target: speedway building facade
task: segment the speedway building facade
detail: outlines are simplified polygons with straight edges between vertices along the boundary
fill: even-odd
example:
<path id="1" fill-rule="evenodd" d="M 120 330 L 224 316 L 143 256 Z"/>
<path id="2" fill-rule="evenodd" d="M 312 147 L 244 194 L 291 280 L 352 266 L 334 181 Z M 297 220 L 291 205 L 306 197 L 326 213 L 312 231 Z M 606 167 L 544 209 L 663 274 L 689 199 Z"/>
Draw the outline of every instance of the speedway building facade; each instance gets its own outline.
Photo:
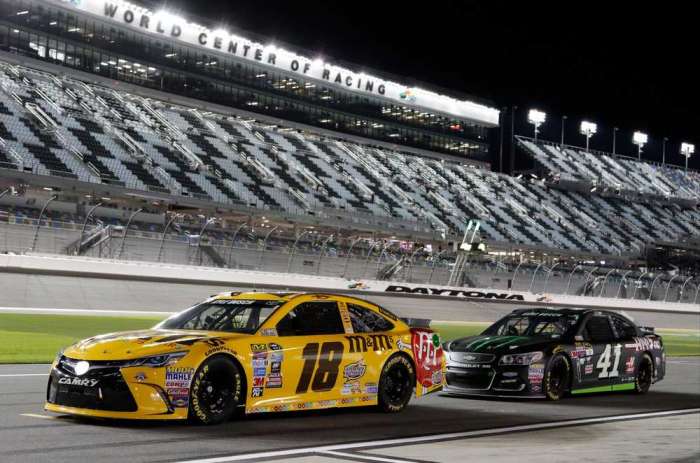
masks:
<path id="1" fill-rule="evenodd" d="M 340 63 L 318 59 L 306 53 L 195 24 L 183 18 L 115 0 L 5 0 L 0 3 L 0 235 L 0 252 L 36 251 L 330 275 L 456 284 L 474 287 L 526 286 L 556 286 L 551 274 L 566 269 L 559 286 L 603 294 L 608 281 L 618 280 L 614 293 L 692 300 L 700 296 L 700 285 L 688 279 L 700 270 L 700 175 L 694 171 L 515 136 L 515 149 L 531 160 L 533 168 L 513 177 L 488 170 L 488 133 L 499 124 L 499 112 L 484 102 Z M 469 257 L 511 277 L 490 276 L 486 283 L 455 276 L 455 269 L 474 268 L 474 262 L 460 261 L 457 244 L 466 236 L 485 242 L 488 253 Z M 535 273 L 530 279 L 518 275 L 528 268 Z"/>
<path id="2" fill-rule="evenodd" d="M 308 53 L 290 51 L 272 44 L 264 44 L 237 34 L 196 24 L 167 12 L 154 12 L 138 5 L 117 0 L 8 0 L 0 3 L 0 48 L 74 69 L 151 88 L 265 114 L 278 118 L 397 144 L 458 155 L 475 160 L 487 161 L 488 129 L 498 125 L 498 111 L 482 103 L 421 88 L 374 72 L 361 72 L 357 66 L 327 62 Z"/>

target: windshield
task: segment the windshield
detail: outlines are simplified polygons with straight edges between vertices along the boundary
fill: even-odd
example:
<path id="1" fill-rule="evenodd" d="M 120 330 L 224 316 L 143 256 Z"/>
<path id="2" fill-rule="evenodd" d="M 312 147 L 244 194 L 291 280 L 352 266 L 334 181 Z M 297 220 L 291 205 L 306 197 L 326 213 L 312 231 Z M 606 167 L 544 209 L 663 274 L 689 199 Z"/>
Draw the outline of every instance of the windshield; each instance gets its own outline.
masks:
<path id="1" fill-rule="evenodd" d="M 579 318 L 579 314 L 569 314 L 538 312 L 523 313 L 506 317 L 488 328 L 483 334 L 488 335 L 519 336 L 544 336 L 554 338 L 560 337 L 576 326 Z"/>
<path id="2" fill-rule="evenodd" d="M 254 333 L 259 327 L 283 302 L 279 300 L 235 300 L 216 300 L 203 303 L 171 317 L 159 324 L 155 328 L 216 331 L 246 333 Z"/>

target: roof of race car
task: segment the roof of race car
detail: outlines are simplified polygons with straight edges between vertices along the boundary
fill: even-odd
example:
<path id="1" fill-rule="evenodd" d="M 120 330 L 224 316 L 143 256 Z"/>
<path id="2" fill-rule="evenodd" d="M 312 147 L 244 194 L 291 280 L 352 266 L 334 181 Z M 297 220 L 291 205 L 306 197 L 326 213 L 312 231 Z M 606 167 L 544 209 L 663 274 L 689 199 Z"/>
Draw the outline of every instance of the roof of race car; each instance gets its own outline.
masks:
<path id="1" fill-rule="evenodd" d="M 261 292 L 253 291 L 244 292 L 236 291 L 232 291 L 228 292 L 224 292 L 210 296 L 216 299 L 243 299 L 266 300 L 282 300 L 287 301 L 297 296 L 310 293 L 299 292 L 265 291 Z"/>
<path id="2" fill-rule="evenodd" d="M 599 311 L 599 309 L 575 308 L 552 308 L 537 307 L 533 308 L 527 308 L 515 309 L 511 312 L 512 314 L 535 313 L 553 313 L 565 315 L 568 314 L 580 314 L 589 312 L 594 311 Z"/>

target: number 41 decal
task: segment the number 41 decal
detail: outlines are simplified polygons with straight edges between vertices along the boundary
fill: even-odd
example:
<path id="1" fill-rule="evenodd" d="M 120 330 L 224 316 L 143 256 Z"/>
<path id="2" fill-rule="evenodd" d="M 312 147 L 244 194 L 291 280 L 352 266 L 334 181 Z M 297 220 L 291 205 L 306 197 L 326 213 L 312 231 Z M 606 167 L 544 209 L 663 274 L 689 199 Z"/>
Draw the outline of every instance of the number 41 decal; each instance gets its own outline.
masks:
<path id="1" fill-rule="evenodd" d="M 620 374 L 618 370 L 621 353 L 621 345 L 617 343 L 614 347 L 614 362 L 611 362 L 611 352 L 613 349 L 612 345 L 608 344 L 598 361 L 596 367 L 601 370 L 597 378 L 611 378 L 616 377 Z"/>

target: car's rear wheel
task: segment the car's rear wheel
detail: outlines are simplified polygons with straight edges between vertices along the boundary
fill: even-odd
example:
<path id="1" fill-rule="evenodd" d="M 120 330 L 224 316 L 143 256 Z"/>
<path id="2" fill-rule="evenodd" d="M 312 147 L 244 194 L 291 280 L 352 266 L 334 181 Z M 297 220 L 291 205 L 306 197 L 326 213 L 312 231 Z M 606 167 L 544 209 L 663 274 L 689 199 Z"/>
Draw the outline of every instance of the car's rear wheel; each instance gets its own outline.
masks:
<path id="1" fill-rule="evenodd" d="M 409 403 L 415 384 L 415 371 L 413 365 L 409 359 L 402 355 L 396 355 L 388 360 L 383 367 L 379 383 L 378 400 L 379 409 L 388 413 L 394 413 L 402 411 Z"/>
<path id="2" fill-rule="evenodd" d="M 217 424 L 229 420 L 244 399 L 244 390 L 242 373 L 235 363 L 224 356 L 215 356 L 206 360 L 199 368 L 194 376 L 190 392 L 190 402 L 189 415 L 194 421 L 204 424 Z"/>
<path id="3" fill-rule="evenodd" d="M 545 396 L 550 400 L 560 400 L 568 391 L 569 387 L 571 367 L 568 358 L 560 354 L 556 354 L 550 361 L 546 371 L 543 385 Z"/>
<path id="4" fill-rule="evenodd" d="M 651 357 L 645 353 L 642 357 L 637 369 L 635 377 L 635 385 L 634 392 L 641 394 L 647 393 L 652 383 L 653 373 L 653 362 Z"/>

